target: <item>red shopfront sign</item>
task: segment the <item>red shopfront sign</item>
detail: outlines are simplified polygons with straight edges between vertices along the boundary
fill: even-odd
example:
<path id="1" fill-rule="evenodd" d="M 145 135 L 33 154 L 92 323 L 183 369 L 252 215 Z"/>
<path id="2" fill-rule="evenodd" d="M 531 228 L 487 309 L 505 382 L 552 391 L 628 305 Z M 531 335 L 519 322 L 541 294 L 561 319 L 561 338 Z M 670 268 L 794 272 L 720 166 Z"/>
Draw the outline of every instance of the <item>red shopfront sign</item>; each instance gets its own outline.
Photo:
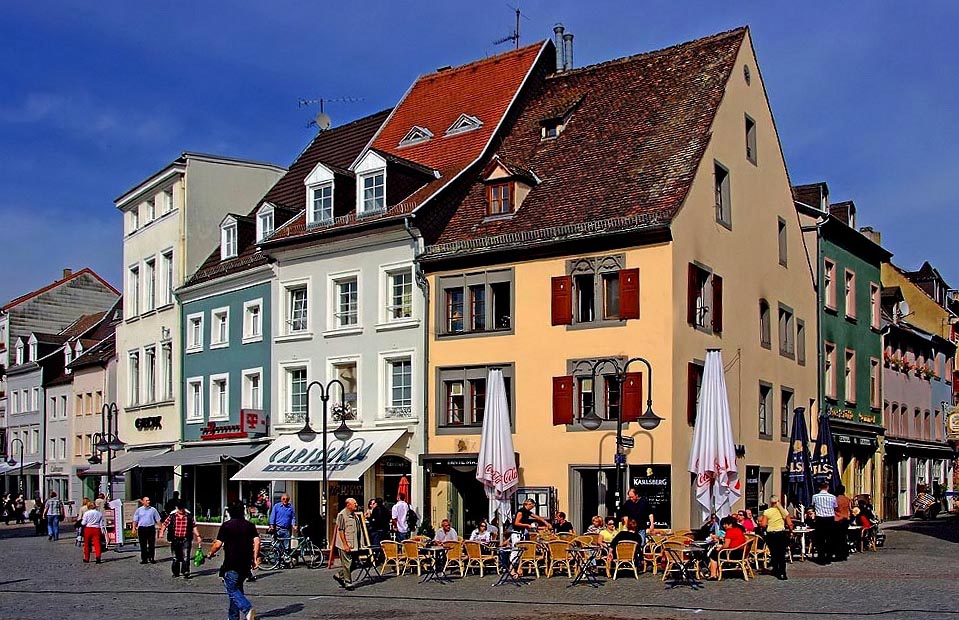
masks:
<path id="1" fill-rule="evenodd" d="M 240 424 L 218 424 L 211 420 L 201 431 L 201 440 L 213 440 L 245 438 L 257 435 L 266 435 L 268 426 L 268 417 L 263 410 L 240 409 Z"/>

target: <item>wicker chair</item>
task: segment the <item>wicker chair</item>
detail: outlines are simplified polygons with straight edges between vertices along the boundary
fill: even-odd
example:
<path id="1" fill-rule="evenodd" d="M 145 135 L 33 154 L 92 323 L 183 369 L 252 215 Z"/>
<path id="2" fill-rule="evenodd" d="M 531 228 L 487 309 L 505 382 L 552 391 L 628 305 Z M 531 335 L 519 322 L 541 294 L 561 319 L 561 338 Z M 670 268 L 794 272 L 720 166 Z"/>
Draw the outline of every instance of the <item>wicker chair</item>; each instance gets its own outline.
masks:
<path id="1" fill-rule="evenodd" d="M 571 542 L 577 537 L 574 533 L 567 532 L 557 534 L 557 538 L 564 541 Z"/>
<path id="2" fill-rule="evenodd" d="M 639 567 L 637 567 L 636 558 L 638 543 L 634 541 L 623 541 L 616 544 L 611 562 L 613 573 L 612 578 L 616 580 L 619 569 L 630 570 L 634 573 L 634 578 L 638 580 Z"/>
<path id="3" fill-rule="evenodd" d="M 527 567 L 531 567 L 537 578 L 540 576 L 540 566 L 541 560 L 537 553 L 537 544 L 532 541 L 521 541 L 515 545 L 520 550 L 519 569 L 521 571 Z"/>
<path id="4" fill-rule="evenodd" d="M 430 558 L 420 555 L 419 551 L 420 547 L 415 540 L 409 539 L 402 542 L 403 555 L 404 559 L 404 566 L 401 574 L 405 574 L 407 569 L 415 566 L 417 576 L 421 575 L 423 569 L 431 562 Z"/>
<path id="5" fill-rule="evenodd" d="M 548 579 L 552 577 L 555 570 L 559 569 L 564 570 L 568 576 L 573 576 L 572 562 L 569 555 L 570 543 L 563 540 L 555 540 L 547 543 L 548 553 L 546 572 Z"/>
<path id="6" fill-rule="evenodd" d="M 684 566 L 693 560 L 693 566 L 696 576 L 701 575 L 701 567 L 698 560 L 694 560 L 684 550 L 687 546 L 687 538 L 673 537 L 663 542 L 661 549 L 662 554 L 665 558 L 665 563 L 663 571 L 662 581 L 666 581 L 670 574 L 676 572 L 680 572 Z"/>
<path id="7" fill-rule="evenodd" d="M 464 554 L 463 546 L 463 542 L 447 542 L 442 545 L 447 549 L 446 560 L 444 566 L 444 571 L 448 571 L 452 568 L 457 568 L 462 578 L 465 573 L 465 567 L 467 562 L 467 558 Z"/>
<path id="8" fill-rule="evenodd" d="M 596 541 L 597 536 L 593 535 L 580 535 L 573 538 L 572 542 L 581 546 L 587 546 L 591 545 L 596 544 L 597 540 Z"/>
<path id="9" fill-rule="evenodd" d="M 662 545 L 666 540 L 664 537 L 652 535 L 648 537 L 643 549 L 643 556 L 642 570 L 645 572 L 647 566 L 651 566 L 653 575 L 656 575 L 658 571 L 660 558 L 662 554 Z"/>
<path id="10" fill-rule="evenodd" d="M 757 534 L 747 533 L 746 538 L 754 543 L 750 553 L 750 557 L 756 572 L 763 568 L 768 568 L 770 559 L 770 553 L 767 545 L 764 539 Z"/>
<path id="11" fill-rule="evenodd" d="M 479 541 L 465 541 L 463 544 L 466 556 L 466 562 L 464 570 L 464 574 L 468 573 L 470 568 L 477 568 L 481 577 L 484 577 L 484 568 L 491 563 L 495 572 L 497 565 L 497 556 L 490 554 L 484 554 L 483 547 Z"/>
<path id="12" fill-rule="evenodd" d="M 728 549 L 721 549 L 718 553 L 717 559 L 718 565 L 718 579 L 721 580 L 724 572 L 730 570 L 741 571 L 743 575 L 744 581 L 748 581 L 750 576 L 756 576 L 749 563 L 751 554 L 756 542 L 755 538 L 747 538 L 746 542 L 737 547 Z"/>
<path id="13" fill-rule="evenodd" d="M 380 570 L 380 574 L 384 574 L 388 566 L 393 566 L 397 575 L 401 574 L 407 559 L 402 553 L 401 544 L 394 541 L 382 541 L 381 547 L 384 557 L 384 562 Z"/>

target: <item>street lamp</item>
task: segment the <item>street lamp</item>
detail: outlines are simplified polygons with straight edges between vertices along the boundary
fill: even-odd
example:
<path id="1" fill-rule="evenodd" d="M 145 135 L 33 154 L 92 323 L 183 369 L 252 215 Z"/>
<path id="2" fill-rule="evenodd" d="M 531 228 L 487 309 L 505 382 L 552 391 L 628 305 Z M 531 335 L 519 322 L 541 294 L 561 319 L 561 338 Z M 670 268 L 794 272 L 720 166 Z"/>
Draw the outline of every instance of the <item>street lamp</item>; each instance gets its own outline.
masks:
<path id="1" fill-rule="evenodd" d="M 346 412 L 342 402 L 345 389 L 340 379 L 332 379 L 325 385 L 318 381 L 313 381 L 307 386 L 306 393 L 305 423 L 303 428 L 297 433 L 297 437 L 304 443 L 309 443 L 316 439 L 316 433 L 310 425 L 310 401 L 309 396 L 312 388 L 318 387 L 320 391 L 320 396 L 323 407 L 321 432 L 322 436 L 322 452 L 323 456 L 321 502 L 321 513 L 324 530 L 326 528 L 327 508 L 328 472 L 328 439 L 327 435 L 328 405 L 331 396 L 332 386 L 339 385 L 341 398 L 340 411 Z M 340 426 L 333 433 L 335 438 L 345 442 L 352 437 L 353 432 L 346 424 L 346 415 L 340 415 Z"/>
<path id="2" fill-rule="evenodd" d="M 20 472 L 18 484 L 20 493 L 24 493 L 24 474 L 23 470 L 24 466 L 24 442 L 19 438 L 14 438 L 10 445 L 11 455 L 7 462 L 10 467 L 16 466 L 17 462 L 13 457 L 13 447 L 15 443 L 19 443 L 20 465 Z"/>
<path id="3" fill-rule="evenodd" d="M 645 411 L 637 420 L 640 427 L 645 430 L 653 430 L 662 422 L 662 418 L 655 414 L 652 407 L 652 368 L 650 363 L 642 357 L 629 358 L 621 367 L 620 362 L 617 358 L 605 358 L 595 361 L 591 368 L 591 385 L 595 386 L 597 371 L 604 366 L 610 366 L 614 372 L 610 375 L 615 378 L 619 404 L 617 408 L 616 453 L 615 457 L 616 473 L 616 484 L 615 497 L 617 514 L 621 508 L 623 472 L 626 461 L 625 450 L 623 443 L 622 398 L 622 389 L 629 367 L 636 362 L 644 364 L 647 368 L 648 376 L 647 406 Z M 604 420 L 595 413 L 595 396 L 588 405 L 580 421 L 583 427 L 589 430 L 595 430 L 599 428 Z"/>
<path id="4" fill-rule="evenodd" d="M 112 500 L 112 458 L 114 453 L 124 449 L 126 444 L 119 439 L 115 425 L 118 424 L 119 411 L 115 403 L 103 404 L 101 411 L 101 432 L 93 434 L 93 447 L 96 452 L 87 460 L 92 466 L 102 463 L 102 457 L 98 454 L 107 453 L 107 496 Z"/>

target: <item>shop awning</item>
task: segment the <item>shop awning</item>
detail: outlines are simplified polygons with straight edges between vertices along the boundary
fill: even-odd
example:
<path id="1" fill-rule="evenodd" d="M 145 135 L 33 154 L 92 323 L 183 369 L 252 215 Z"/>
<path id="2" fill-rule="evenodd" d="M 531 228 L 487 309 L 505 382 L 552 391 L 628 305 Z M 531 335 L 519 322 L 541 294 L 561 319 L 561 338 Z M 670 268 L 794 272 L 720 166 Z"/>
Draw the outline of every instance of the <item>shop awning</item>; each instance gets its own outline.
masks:
<path id="1" fill-rule="evenodd" d="M 313 481 L 322 480 L 324 463 L 321 437 L 316 437 L 312 442 L 304 443 L 294 434 L 280 436 L 247 465 L 230 479 L 237 480 L 268 481 L 272 480 Z M 359 479 L 406 431 L 394 430 L 362 431 L 354 432 L 351 438 L 344 442 L 334 437 L 332 432 L 328 433 L 328 481 L 351 481 Z"/>
<path id="2" fill-rule="evenodd" d="M 931 444 L 914 441 L 895 439 L 887 439 L 884 445 L 888 448 L 898 448 L 901 450 L 908 450 L 920 454 L 924 452 L 938 454 L 944 456 L 950 456 L 954 453 L 952 447 L 945 445 L 941 445 Z"/>
<path id="3" fill-rule="evenodd" d="M 224 461 L 246 459 L 262 450 L 265 444 L 241 444 L 237 445 L 222 445 L 190 446 L 160 455 L 143 462 L 141 467 L 167 467 L 218 464 Z"/>
<path id="4" fill-rule="evenodd" d="M 21 470 L 19 462 L 15 465 L 11 466 L 5 462 L 0 462 L 0 475 L 19 475 Z M 24 475 L 38 473 L 39 469 L 39 462 L 33 461 L 26 461 L 23 467 Z"/>
<path id="5" fill-rule="evenodd" d="M 170 448 L 161 448 L 157 449 L 135 450 L 115 455 L 110 462 L 110 467 L 113 474 L 123 473 L 140 466 L 143 461 L 153 458 L 168 452 Z M 104 453 L 102 463 L 90 467 L 78 473 L 81 476 L 107 476 L 107 463 L 106 456 Z"/>

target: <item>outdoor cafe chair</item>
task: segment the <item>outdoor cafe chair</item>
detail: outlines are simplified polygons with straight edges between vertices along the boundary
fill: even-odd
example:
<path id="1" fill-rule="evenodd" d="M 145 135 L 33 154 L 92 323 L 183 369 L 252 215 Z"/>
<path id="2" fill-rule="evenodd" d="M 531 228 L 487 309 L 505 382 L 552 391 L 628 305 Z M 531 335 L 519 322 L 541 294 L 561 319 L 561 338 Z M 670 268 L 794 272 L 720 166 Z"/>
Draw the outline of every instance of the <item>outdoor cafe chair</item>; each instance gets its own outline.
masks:
<path id="1" fill-rule="evenodd" d="M 645 573 L 646 566 L 650 566 L 654 575 L 658 573 L 659 563 L 662 553 L 662 545 L 666 538 L 650 535 L 647 540 L 643 548 L 643 552 L 642 556 L 643 560 L 642 568 Z"/>
<path id="2" fill-rule="evenodd" d="M 699 559 L 686 551 L 688 544 L 686 538 L 673 537 L 663 542 L 662 551 L 665 561 L 663 572 L 662 581 L 666 581 L 669 575 L 676 573 L 685 576 L 684 574 L 691 566 L 694 575 L 698 577 L 701 571 L 701 567 L 699 563 Z M 684 577 L 676 577 L 679 579 Z"/>
<path id="3" fill-rule="evenodd" d="M 592 545 L 597 544 L 596 535 L 581 535 L 579 536 L 575 536 L 572 541 L 575 544 L 582 546 L 588 546 Z"/>
<path id="4" fill-rule="evenodd" d="M 572 562 L 570 556 L 570 546 L 569 542 L 561 540 L 554 540 L 547 543 L 548 551 L 548 561 L 546 569 L 547 577 L 551 578 L 555 570 L 559 569 L 564 570 L 568 576 L 573 576 Z"/>
<path id="5" fill-rule="evenodd" d="M 559 539 L 568 542 L 572 542 L 576 538 L 575 534 L 567 532 L 563 532 L 565 533 L 560 533 L 555 536 Z"/>
<path id="6" fill-rule="evenodd" d="M 442 545 L 447 549 L 446 559 L 444 567 L 444 572 L 448 571 L 452 568 L 457 568 L 460 574 L 460 578 L 464 576 L 466 563 L 467 559 L 463 552 L 463 542 L 447 542 Z"/>
<path id="7" fill-rule="evenodd" d="M 750 560 L 752 561 L 756 571 L 762 568 L 767 568 L 770 560 L 770 554 L 768 548 L 764 539 L 757 534 L 751 533 L 746 533 L 747 540 L 753 540 L 754 543 L 750 553 Z"/>
<path id="8" fill-rule="evenodd" d="M 405 564 L 406 560 L 402 553 L 400 543 L 393 541 L 381 541 L 381 548 L 384 558 L 384 562 L 379 573 L 384 574 L 388 566 L 392 566 L 395 570 L 397 575 L 400 575 Z"/>
<path id="9" fill-rule="evenodd" d="M 484 553 L 483 546 L 479 541 L 465 541 L 463 544 L 466 555 L 466 562 L 464 574 L 468 572 L 470 568 L 478 568 L 480 577 L 484 577 L 484 569 L 488 564 L 496 571 L 498 560 L 496 555 Z"/>
<path id="10" fill-rule="evenodd" d="M 519 565 L 518 568 L 521 572 L 526 567 L 531 567 L 537 578 L 540 576 L 540 566 L 541 560 L 537 553 L 537 544 L 532 541 L 522 541 L 515 544 L 520 551 Z"/>
<path id="11" fill-rule="evenodd" d="M 634 577 L 638 580 L 638 575 L 639 571 L 636 562 L 636 555 L 638 543 L 634 541 L 623 541 L 618 543 L 615 547 L 612 560 L 613 579 L 616 580 L 619 569 L 630 570 L 634 573 Z"/>
<path id="12" fill-rule="evenodd" d="M 723 573 L 728 570 L 741 571 L 743 575 L 744 581 L 748 581 L 751 574 L 755 576 L 749 563 L 752 551 L 756 542 L 755 538 L 747 538 L 746 542 L 737 547 L 729 549 L 720 549 L 717 556 L 718 568 L 718 579 L 722 580 Z"/>
<path id="13" fill-rule="evenodd" d="M 423 568 L 428 568 L 431 558 L 420 555 L 420 546 L 413 539 L 409 539 L 402 542 L 403 556 L 403 568 L 401 574 L 405 574 L 407 569 L 410 569 L 415 566 L 417 576 L 421 576 Z"/>

